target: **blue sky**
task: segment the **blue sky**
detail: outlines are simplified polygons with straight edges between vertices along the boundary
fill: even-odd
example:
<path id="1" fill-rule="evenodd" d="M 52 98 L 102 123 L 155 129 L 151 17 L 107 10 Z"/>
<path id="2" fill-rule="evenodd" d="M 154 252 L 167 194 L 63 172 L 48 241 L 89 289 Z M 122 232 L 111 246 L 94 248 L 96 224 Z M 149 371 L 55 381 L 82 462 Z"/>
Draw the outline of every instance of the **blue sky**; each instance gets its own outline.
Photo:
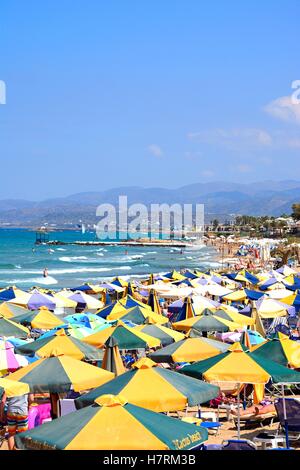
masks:
<path id="1" fill-rule="evenodd" d="M 292 81 L 300 79 L 299 56 L 300 29 L 299 31 L 300 0 L 233 1 L 165 0 L 88 0 L 43 0 L 2 0 L 0 23 L 0 79 L 7 84 L 7 105 L 0 105 L 0 151 L 2 174 L 0 189 L 0 198 L 44 199 L 84 191 L 93 191 L 128 185 L 151 187 L 158 186 L 172 188 L 203 181 L 252 181 L 268 179 L 300 179 L 300 105 L 291 101 Z"/>

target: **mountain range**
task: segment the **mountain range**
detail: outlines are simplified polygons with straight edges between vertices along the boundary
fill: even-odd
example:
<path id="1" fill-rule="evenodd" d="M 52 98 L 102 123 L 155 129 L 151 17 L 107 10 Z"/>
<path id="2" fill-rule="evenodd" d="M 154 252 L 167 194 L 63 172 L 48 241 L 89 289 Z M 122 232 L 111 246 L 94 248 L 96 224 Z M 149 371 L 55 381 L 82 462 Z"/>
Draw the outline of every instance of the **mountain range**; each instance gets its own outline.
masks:
<path id="1" fill-rule="evenodd" d="M 221 181 L 206 183 L 199 183 L 188 185 L 175 189 L 167 189 L 154 187 L 150 188 L 144 188 L 136 186 L 115 188 L 101 191 L 79 193 L 64 197 L 49 199 L 40 202 L 15 199 L 0 200 L 0 226 L 26 227 L 39 226 L 45 223 L 54 224 L 61 226 L 68 224 L 77 224 L 81 221 L 85 223 L 97 223 L 96 208 L 99 204 L 109 203 L 117 206 L 119 195 L 128 195 L 128 205 L 135 203 L 142 203 L 148 206 L 152 203 L 183 204 L 205 204 L 206 221 L 210 221 L 214 216 L 221 220 L 244 214 L 257 216 L 262 215 L 278 216 L 284 213 L 290 214 L 292 203 L 300 202 L 300 181 L 288 180 L 285 181 L 264 181 L 253 183 L 232 183 Z"/>

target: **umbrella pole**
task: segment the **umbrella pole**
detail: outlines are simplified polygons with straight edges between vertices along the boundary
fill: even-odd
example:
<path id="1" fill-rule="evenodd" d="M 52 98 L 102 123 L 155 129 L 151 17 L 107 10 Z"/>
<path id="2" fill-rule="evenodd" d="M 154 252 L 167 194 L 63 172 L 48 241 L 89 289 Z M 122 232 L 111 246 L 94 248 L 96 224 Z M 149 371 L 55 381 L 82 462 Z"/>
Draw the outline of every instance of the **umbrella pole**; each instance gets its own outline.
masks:
<path id="1" fill-rule="evenodd" d="M 240 382 L 238 385 L 238 394 L 237 398 L 238 414 L 238 423 L 237 421 L 238 429 L 238 438 L 240 441 L 240 384 L 241 386 Z"/>
<path id="2" fill-rule="evenodd" d="M 289 441 L 288 428 L 288 424 L 286 412 L 286 406 L 285 397 L 284 386 L 282 383 L 282 391 L 283 405 L 284 423 L 284 427 L 286 443 L 286 448 L 289 449 Z"/>

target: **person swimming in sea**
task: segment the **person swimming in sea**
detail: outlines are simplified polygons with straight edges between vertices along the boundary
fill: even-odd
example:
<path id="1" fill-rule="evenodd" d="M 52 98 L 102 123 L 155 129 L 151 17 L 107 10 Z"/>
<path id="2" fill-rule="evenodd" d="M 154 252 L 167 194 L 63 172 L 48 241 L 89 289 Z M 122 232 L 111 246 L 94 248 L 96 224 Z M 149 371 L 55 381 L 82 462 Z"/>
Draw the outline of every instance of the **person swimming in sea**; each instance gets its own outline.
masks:
<path id="1" fill-rule="evenodd" d="M 43 276 L 45 279 L 48 275 L 48 268 L 45 268 L 43 272 Z"/>

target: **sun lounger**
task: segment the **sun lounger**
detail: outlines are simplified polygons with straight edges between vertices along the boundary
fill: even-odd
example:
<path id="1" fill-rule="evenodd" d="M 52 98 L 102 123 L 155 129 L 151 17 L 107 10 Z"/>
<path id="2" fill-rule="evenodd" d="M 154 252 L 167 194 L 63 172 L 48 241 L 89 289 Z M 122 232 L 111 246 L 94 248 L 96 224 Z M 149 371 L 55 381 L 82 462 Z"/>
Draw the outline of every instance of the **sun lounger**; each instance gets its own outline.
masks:
<path id="1" fill-rule="evenodd" d="M 272 412 L 268 412 L 264 414 L 253 414 L 255 413 L 244 414 L 240 416 L 240 423 L 243 423 L 244 425 L 251 424 L 259 423 L 262 428 L 264 425 L 264 421 L 268 419 L 272 420 L 271 421 L 270 423 L 272 426 L 273 422 L 273 421 L 276 416 L 276 411 Z M 238 416 L 234 414 L 231 414 L 230 416 L 236 426 L 237 426 L 238 420 Z"/>
<path id="2" fill-rule="evenodd" d="M 277 433 L 272 433 L 262 432 L 257 435 L 253 440 L 255 443 L 259 443 L 261 444 L 261 448 L 262 450 L 266 450 L 267 446 L 271 446 L 272 449 L 279 449 L 278 445 L 281 444 L 285 445 L 285 436 L 281 436 L 276 434 Z"/>
<path id="3" fill-rule="evenodd" d="M 292 440 L 296 440 L 300 439 L 300 401 L 294 398 L 285 398 L 286 416 L 289 438 Z M 283 404 L 283 400 L 284 399 L 280 398 L 274 401 L 275 406 L 277 414 L 279 421 L 279 426 L 278 431 L 285 431 L 285 426 L 286 426 L 284 418 Z"/>
<path id="4" fill-rule="evenodd" d="M 223 441 L 222 446 L 222 450 L 257 450 L 256 446 L 252 441 L 248 440 L 226 440 L 228 441 Z"/>

